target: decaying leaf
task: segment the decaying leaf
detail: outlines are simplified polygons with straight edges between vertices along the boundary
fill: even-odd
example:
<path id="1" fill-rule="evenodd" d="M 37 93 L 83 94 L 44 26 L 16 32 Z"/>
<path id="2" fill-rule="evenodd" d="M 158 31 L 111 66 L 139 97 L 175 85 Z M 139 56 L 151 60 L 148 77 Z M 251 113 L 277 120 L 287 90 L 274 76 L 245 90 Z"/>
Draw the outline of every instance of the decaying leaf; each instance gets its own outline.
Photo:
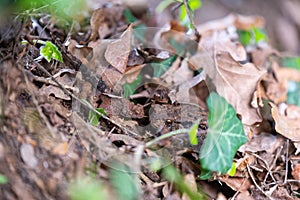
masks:
<path id="1" fill-rule="evenodd" d="M 68 152 L 69 148 L 69 144 L 66 142 L 61 142 L 63 143 L 59 143 L 52 149 L 52 153 L 58 155 L 66 155 Z"/>
<path id="2" fill-rule="evenodd" d="M 90 21 L 92 32 L 90 38 L 90 40 L 95 40 L 99 36 L 100 39 L 102 39 L 113 32 L 117 25 L 117 21 L 122 17 L 122 14 L 124 9 L 122 5 L 116 4 L 114 6 L 104 7 L 99 8 L 93 11 Z"/>
<path id="3" fill-rule="evenodd" d="M 300 120 L 299 118 L 293 119 L 287 117 L 289 116 L 285 116 L 279 113 L 278 109 L 276 105 L 270 102 L 269 104 L 270 104 L 272 108 L 271 110 L 272 116 L 275 122 L 275 130 L 282 135 L 291 140 L 294 142 L 300 142 Z"/>
<path id="4" fill-rule="evenodd" d="M 70 96 L 66 94 L 65 93 L 62 89 L 57 86 L 51 85 L 45 85 L 38 91 L 41 93 L 48 95 L 48 96 L 52 94 L 57 98 L 65 100 L 71 100 Z M 55 79 L 63 86 L 67 88 L 73 87 L 74 83 L 75 83 L 75 79 L 71 76 L 69 74 L 65 74 L 62 76 Z"/>
<path id="5" fill-rule="evenodd" d="M 118 39 L 114 41 L 108 45 L 105 53 L 105 57 L 108 62 L 120 72 L 123 74 L 125 72 L 127 64 L 129 54 L 130 54 L 132 38 L 133 31 L 132 29 L 132 25 L 130 25 L 125 32 L 121 35 L 120 39 Z"/>
<path id="6" fill-rule="evenodd" d="M 252 108 L 250 104 L 257 83 L 260 78 L 265 72 L 258 69 L 251 63 L 247 63 L 243 65 L 237 61 L 227 52 L 218 51 L 214 53 L 214 62 L 203 66 L 208 76 L 212 79 L 213 83 L 216 88 L 217 92 L 233 105 L 239 115 L 240 114 L 242 117 L 242 122 L 245 124 L 250 125 L 255 123 L 261 121 L 261 119 L 256 109 Z"/>
<path id="7" fill-rule="evenodd" d="M 223 30 L 229 27 L 235 27 L 238 29 L 246 30 L 250 29 L 254 27 L 263 27 L 265 23 L 264 19 L 262 17 L 258 16 L 247 16 L 232 14 L 229 15 L 221 19 L 219 19 L 202 24 L 198 26 L 197 27 L 198 30 L 200 34 L 204 34 L 211 33 L 211 31 L 222 30 Z"/>
<path id="8" fill-rule="evenodd" d="M 210 79 L 212 79 L 212 82 L 218 93 L 228 101 L 242 117 L 242 121 L 244 124 L 251 125 L 262 120 L 255 108 L 251 107 L 250 103 L 258 81 L 267 72 L 264 70 L 260 70 L 252 63 L 246 61 L 246 50 L 239 43 L 233 42 L 236 35 L 234 33 L 228 33 L 224 30 L 220 30 L 218 31 L 214 31 L 208 34 L 201 39 L 197 54 L 190 59 L 190 62 L 197 68 L 203 68 Z"/>

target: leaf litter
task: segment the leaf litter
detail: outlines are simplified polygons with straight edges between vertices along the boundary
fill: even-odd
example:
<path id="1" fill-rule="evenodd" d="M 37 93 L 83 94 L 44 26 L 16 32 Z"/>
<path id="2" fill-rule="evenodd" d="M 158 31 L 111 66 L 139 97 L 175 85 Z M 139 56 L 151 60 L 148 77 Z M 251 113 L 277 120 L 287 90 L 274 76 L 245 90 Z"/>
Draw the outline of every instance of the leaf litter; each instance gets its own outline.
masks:
<path id="1" fill-rule="evenodd" d="M 61 52 L 65 62 L 38 60 L 29 52 L 38 50 L 32 41 L 13 52 L 18 58 L 16 64 L 8 57 L 9 62 L 1 61 L 1 82 L 3 96 L 0 115 L 2 126 L 1 130 L 0 157 L 4 164 L 0 169 L 11 184 L 10 193 L 1 194 L 6 198 L 13 194 L 18 197 L 39 198 L 59 197 L 64 199 L 69 195 L 61 189 L 72 179 L 84 175 L 88 167 L 95 166 L 89 173 L 109 184 L 111 175 L 114 179 L 105 190 L 120 190 L 110 196 L 115 199 L 117 194 L 126 195 L 133 199 L 139 197 L 169 198 L 189 199 L 193 197 L 214 198 L 230 197 L 251 199 L 264 198 L 275 199 L 281 197 L 293 199 L 299 190 L 299 124 L 300 115 L 299 108 L 286 103 L 289 80 L 299 82 L 299 70 L 281 67 L 281 55 L 264 41 L 250 46 L 243 46 L 239 41 L 238 29 L 245 31 L 255 28 L 263 28 L 265 22 L 260 16 L 252 16 L 230 15 L 225 18 L 202 24 L 197 27 L 202 37 L 198 44 L 185 34 L 186 29 L 173 20 L 166 25 L 167 29 L 156 29 L 151 40 L 142 41 L 138 39 L 146 36 L 134 31 L 136 24 L 127 25 L 120 14 L 126 8 L 122 5 L 113 5 L 95 10 L 90 19 L 90 35 L 86 33 L 87 40 L 71 40 L 67 51 L 60 42 L 66 35 L 60 36 L 52 41 Z M 225 105 L 232 109 L 231 116 L 223 121 L 229 120 L 231 127 L 222 126 L 224 132 L 219 132 L 219 128 L 215 129 L 226 109 L 216 109 L 223 104 L 210 105 L 206 100 L 214 91 L 227 100 Z M 118 178 L 108 168 L 117 167 L 120 162 L 125 172 L 138 172 L 137 175 L 120 177 L 119 181 L 130 182 L 128 191 L 134 191 L 130 194 L 117 182 Z M 93 123 L 88 122 L 89 110 L 74 96 L 86 100 L 97 112 L 101 109 Z M 185 135 L 181 134 L 166 138 L 151 146 L 144 146 L 155 139 L 179 130 L 185 130 Z M 17 41 L 35 36 L 35 32 L 24 25 L 24 31 L 17 36 Z M 29 178 L 32 184 L 32 193 L 22 193 L 21 189 Z M 152 171 L 150 165 L 153 158 L 158 160 L 159 169 Z M 171 159 L 182 176 L 171 170 L 164 167 L 171 164 Z M 207 150 L 208 142 L 212 137 L 218 140 L 213 147 Z M 193 126 L 192 144 L 186 130 Z M 224 166 L 218 165 L 226 156 L 230 157 Z M 227 173 L 231 166 L 235 166 L 235 174 Z M 68 68 L 76 70 L 76 77 L 73 72 L 61 72 Z M 52 26 L 43 27 L 49 32 L 56 31 Z M 209 181 L 200 179 L 204 172 Z M 47 70 L 53 77 L 49 77 L 41 68 Z M 176 178 L 163 177 L 164 172 Z M 225 192 L 225 185 L 230 188 L 230 193 Z M 37 18 L 35 23 L 44 26 Z M 235 142 L 235 137 L 240 137 L 241 141 Z M 223 154 L 229 150 L 231 155 Z M 221 146 L 227 140 L 227 146 Z M 83 65 L 78 69 L 80 61 Z M 223 187 L 218 181 L 225 183 Z M 172 188 L 172 182 L 177 186 Z M 209 157 L 202 156 L 210 153 Z M 65 89 L 73 94 L 66 93 Z M 218 121 L 214 124 L 213 119 Z"/>

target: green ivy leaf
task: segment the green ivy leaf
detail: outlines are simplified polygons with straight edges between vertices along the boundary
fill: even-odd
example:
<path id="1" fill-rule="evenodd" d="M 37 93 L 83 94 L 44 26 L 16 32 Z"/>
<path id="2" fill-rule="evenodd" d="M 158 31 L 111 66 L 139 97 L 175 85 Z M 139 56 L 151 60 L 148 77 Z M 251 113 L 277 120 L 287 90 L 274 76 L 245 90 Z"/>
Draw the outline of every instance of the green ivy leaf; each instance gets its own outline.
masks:
<path id="1" fill-rule="evenodd" d="M 300 57 L 285 57 L 281 62 L 281 64 L 282 66 L 294 69 L 296 69 L 300 71 Z"/>
<path id="2" fill-rule="evenodd" d="M 200 151 L 200 163 L 205 172 L 218 172 L 224 174 L 231 168 L 233 159 L 237 151 L 240 146 L 247 142 L 247 138 L 244 132 L 243 126 L 241 122 L 237 117 L 234 109 L 224 98 L 213 92 L 210 95 L 207 100 L 207 105 L 209 110 L 208 119 L 208 124 L 209 128 L 207 134 Z"/>
<path id="3" fill-rule="evenodd" d="M 196 145 L 198 144 L 197 131 L 199 124 L 200 120 L 197 120 L 192 126 L 190 129 L 189 134 L 189 140 L 191 145 Z"/>
<path id="4" fill-rule="evenodd" d="M 44 46 L 41 47 L 40 51 L 40 55 L 41 55 L 49 62 L 50 62 L 52 58 L 53 59 L 58 61 L 63 62 L 62 57 L 62 55 L 57 46 L 52 43 L 53 42 L 47 41 L 46 41 Z"/>
<path id="5" fill-rule="evenodd" d="M 143 75 L 139 74 L 136 79 L 136 80 L 131 83 L 126 83 L 123 85 L 124 97 L 128 99 L 130 96 L 130 95 L 134 94 L 134 93 L 136 90 L 139 84 L 140 85 L 142 82 L 142 76 Z"/>
<path id="6" fill-rule="evenodd" d="M 260 28 L 253 28 L 249 30 L 238 30 L 239 39 L 241 43 L 245 46 L 250 45 L 255 45 L 262 41 L 267 41 L 268 39 L 268 38 L 264 30 Z"/>
<path id="7" fill-rule="evenodd" d="M 90 110 L 88 115 L 88 119 L 90 123 L 94 126 L 97 126 L 99 122 L 101 116 L 97 113 L 92 110 Z M 104 115 L 106 115 L 106 113 L 104 109 L 102 108 L 95 108 L 97 111 Z"/>

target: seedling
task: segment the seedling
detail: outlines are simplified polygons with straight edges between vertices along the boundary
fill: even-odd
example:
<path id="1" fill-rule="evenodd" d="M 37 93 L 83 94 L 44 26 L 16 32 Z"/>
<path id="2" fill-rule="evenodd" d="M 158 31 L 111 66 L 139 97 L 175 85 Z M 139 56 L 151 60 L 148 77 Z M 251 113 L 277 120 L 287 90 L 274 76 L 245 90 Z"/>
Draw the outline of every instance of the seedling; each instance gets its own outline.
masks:
<path id="1" fill-rule="evenodd" d="M 47 42 L 40 40 L 33 40 L 33 42 L 37 44 L 41 44 L 43 45 L 40 49 L 40 57 L 37 58 L 34 60 L 37 60 L 41 57 L 44 58 L 49 62 L 53 59 L 59 61 L 59 62 L 63 62 L 62 55 L 57 46 L 50 41 L 45 41 Z M 22 44 L 28 44 L 28 41 L 24 40 L 23 42 L 22 40 Z"/>

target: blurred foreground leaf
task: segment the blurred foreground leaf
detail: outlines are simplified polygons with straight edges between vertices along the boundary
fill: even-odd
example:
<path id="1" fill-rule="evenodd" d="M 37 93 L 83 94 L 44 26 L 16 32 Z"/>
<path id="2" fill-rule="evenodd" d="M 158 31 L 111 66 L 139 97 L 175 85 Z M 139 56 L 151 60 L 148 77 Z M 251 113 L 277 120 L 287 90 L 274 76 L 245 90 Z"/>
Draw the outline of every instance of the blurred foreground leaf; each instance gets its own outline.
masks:
<path id="1" fill-rule="evenodd" d="M 83 178 L 77 180 L 69 186 L 68 191 L 71 199 L 74 200 L 84 200 L 88 199 L 91 200 L 108 199 L 107 190 L 103 185 L 102 183 L 94 179 Z"/>
<path id="2" fill-rule="evenodd" d="M 7 177 L 4 175 L 0 173 L 0 186 L 2 184 L 6 184 L 8 181 Z"/>
<path id="3" fill-rule="evenodd" d="M 115 164 L 113 168 L 111 168 L 110 173 L 110 179 L 113 186 L 119 198 L 120 199 L 133 200 L 137 199 L 138 195 L 138 188 L 137 184 L 134 179 L 133 175 L 134 175 L 125 165 L 119 164 Z"/>

